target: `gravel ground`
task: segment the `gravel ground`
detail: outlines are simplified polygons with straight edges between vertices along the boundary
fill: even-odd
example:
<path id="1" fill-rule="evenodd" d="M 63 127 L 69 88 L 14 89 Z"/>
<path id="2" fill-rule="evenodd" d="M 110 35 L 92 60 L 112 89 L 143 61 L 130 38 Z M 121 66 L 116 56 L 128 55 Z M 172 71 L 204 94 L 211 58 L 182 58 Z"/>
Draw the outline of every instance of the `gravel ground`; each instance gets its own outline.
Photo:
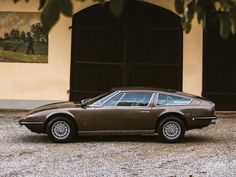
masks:
<path id="1" fill-rule="evenodd" d="M 231 114 L 223 118 L 221 114 L 216 124 L 200 130 L 196 130 L 188 131 L 182 143 L 174 144 L 165 144 L 160 142 L 158 136 L 107 136 L 79 137 L 75 142 L 67 144 L 60 144 L 52 143 L 46 135 L 32 133 L 24 127 L 19 126 L 17 120 L 25 112 L 0 112 L 0 177 L 23 176 L 51 176 L 55 177 L 60 176 L 98 177 L 107 176 L 127 177 L 134 176 L 162 176 L 166 177 L 175 176 L 185 177 L 196 176 L 214 176 L 231 177 L 236 176 L 236 116 Z"/>

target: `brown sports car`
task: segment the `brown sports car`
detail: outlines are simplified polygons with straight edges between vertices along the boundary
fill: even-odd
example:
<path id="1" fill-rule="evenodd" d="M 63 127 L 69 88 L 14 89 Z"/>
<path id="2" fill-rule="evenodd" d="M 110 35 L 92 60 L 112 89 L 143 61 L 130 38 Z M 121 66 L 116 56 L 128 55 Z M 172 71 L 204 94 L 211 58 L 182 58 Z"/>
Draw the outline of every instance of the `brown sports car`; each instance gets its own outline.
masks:
<path id="1" fill-rule="evenodd" d="M 54 142 L 67 142 L 75 138 L 77 133 L 81 135 L 96 134 L 104 135 L 125 134 L 136 134 L 140 135 L 149 134 L 158 134 L 161 139 L 165 142 L 176 142 L 183 138 L 186 130 L 197 128 L 202 128 L 207 126 L 217 118 L 214 116 L 215 104 L 205 98 L 173 90 L 168 90 L 152 88 L 137 88 L 131 87 L 129 88 L 117 88 L 91 99 L 86 99 L 79 102 L 64 102 L 51 104 L 40 107 L 33 110 L 24 118 L 19 121 L 20 125 L 24 125 L 33 132 L 42 133 L 46 133 Z"/>

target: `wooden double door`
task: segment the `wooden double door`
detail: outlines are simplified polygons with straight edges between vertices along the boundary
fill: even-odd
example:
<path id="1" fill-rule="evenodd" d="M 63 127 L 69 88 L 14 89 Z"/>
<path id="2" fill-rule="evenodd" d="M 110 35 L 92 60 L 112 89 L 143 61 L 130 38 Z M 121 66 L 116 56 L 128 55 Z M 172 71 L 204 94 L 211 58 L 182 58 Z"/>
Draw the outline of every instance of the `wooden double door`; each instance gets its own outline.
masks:
<path id="1" fill-rule="evenodd" d="M 222 110 L 227 111 L 236 111 L 236 36 L 231 35 L 226 39 L 222 39 L 219 34 L 219 25 L 213 22 L 208 24 L 207 28 L 204 32 L 204 39 L 203 62 L 203 95 L 216 103 L 216 109 L 222 111 Z"/>
<path id="2" fill-rule="evenodd" d="M 126 1 L 122 15 L 117 18 L 112 15 L 109 10 L 109 2 L 102 5 L 98 4 L 85 9 L 79 12 L 73 16 L 72 37 L 71 79 L 70 84 L 70 100 L 78 100 L 89 97 L 95 96 L 114 87 L 127 86 L 147 86 L 158 87 L 182 90 L 182 62 L 183 40 L 183 34 L 179 17 L 173 13 L 158 6 L 140 1 Z"/>

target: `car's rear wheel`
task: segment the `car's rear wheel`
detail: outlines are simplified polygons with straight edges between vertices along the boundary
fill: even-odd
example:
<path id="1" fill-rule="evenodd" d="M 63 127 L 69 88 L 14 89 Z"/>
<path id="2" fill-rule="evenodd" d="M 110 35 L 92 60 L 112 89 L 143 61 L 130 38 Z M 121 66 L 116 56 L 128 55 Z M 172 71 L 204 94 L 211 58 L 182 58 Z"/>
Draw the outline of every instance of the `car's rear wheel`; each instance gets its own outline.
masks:
<path id="1" fill-rule="evenodd" d="M 179 141 L 184 137 L 185 131 L 185 125 L 182 120 L 176 117 L 167 117 L 160 121 L 160 122 L 157 128 L 157 130 L 158 134 L 162 141 L 170 143 L 178 142 Z"/>
<path id="2" fill-rule="evenodd" d="M 56 117 L 49 121 L 48 125 L 47 123 L 46 131 L 47 135 L 55 142 L 62 143 L 68 142 L 72 140 L 76 137 L 76 127 L 73 121 L 65 117 Z"/>

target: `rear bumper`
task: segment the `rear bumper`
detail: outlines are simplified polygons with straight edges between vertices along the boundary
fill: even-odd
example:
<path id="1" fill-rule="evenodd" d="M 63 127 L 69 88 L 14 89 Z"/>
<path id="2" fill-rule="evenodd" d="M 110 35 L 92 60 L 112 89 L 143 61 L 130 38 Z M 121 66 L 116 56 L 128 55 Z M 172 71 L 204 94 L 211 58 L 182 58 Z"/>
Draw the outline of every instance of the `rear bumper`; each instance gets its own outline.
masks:
<path id="1" fill-rule="evenodd" d="M 44 128 L 44 122 L 38 121 L 26 121 L 21 119 L 20 121 L 19 119 L 19 123 L 21 126 L 24 125 L 30 130 L 33 132 L 40 133 L 42 133 Z"/>
<path id="2" fill-rule="evenodd" d="M 212 116 L 208 116 L 210 117 L 193 117 L 191 121 L 191 124 L 188 124 L 192 126 L 189 126 L 189 129 L 200 128 L 206 127 L 211 124 L 215 124 L 215 122 L 217 118 L 218 117 Z"/>

